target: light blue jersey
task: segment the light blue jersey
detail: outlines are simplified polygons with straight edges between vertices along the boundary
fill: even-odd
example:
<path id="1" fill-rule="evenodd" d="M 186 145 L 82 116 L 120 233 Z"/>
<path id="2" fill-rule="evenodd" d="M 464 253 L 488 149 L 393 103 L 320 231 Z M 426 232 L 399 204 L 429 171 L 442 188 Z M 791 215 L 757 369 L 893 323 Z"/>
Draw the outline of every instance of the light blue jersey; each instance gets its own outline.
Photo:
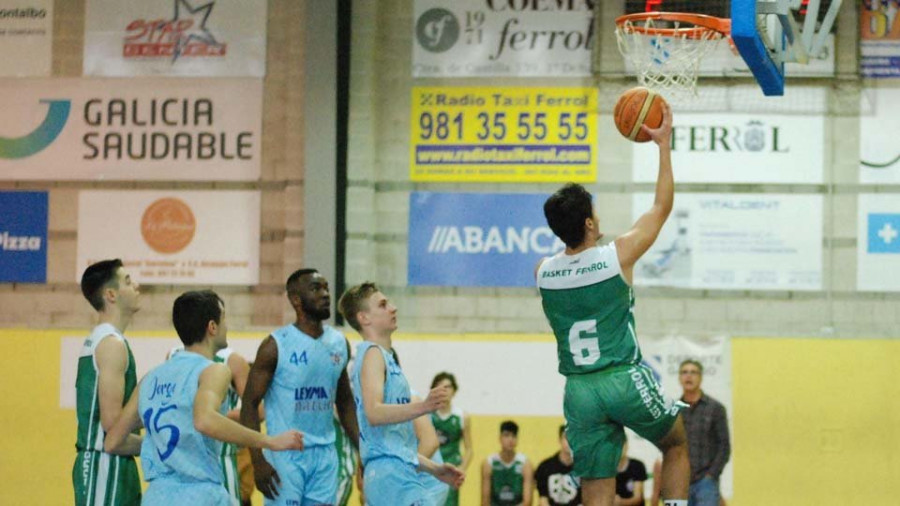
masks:
<path id="1" fill-rule="evenodd" d="M 324 326 L 324 332 L 319 338 L 312 338 L 292 324 L 281 328 L 272 333 L 278 352 L 277 366 L 265 397 L 266 422 L 269 434 L 276 434 L 291 429 L 303 431 L 305 448 L 327 445 L 334 446 L 335 433 L 332 419 L 338 381 L 348 362 L 347 340 L 341 333 L 329 326 Z"/>
<path id="2" fill-rule="evenodd" d="M 218 485 L 224 494 L 225 490 L 222 484 L 222 473 L 219 461 L 222 443 L 203 435 L 194 428 L 193 410 L 200 374 L 214 362 L 198 354 L 184 350 L 149 372 L 141 382 L 139 393 L 139 412 L 146 430 L 141 449 L 141 461 L 144 479 L 150 483 L 150 490 L 164 486 L 170 489 L 172 483 L 189 484 L 204 483 Z M 226 408 L 223 404 L 220 411 L 224 414 Z"/>
<path id="3" fill-rule="evenodd" d="M 267 459 L 277 471 L 282 482 L 276 500 L 265 499 L 265 504 L 275 506 L 303 506 L 334 503 L 337 491 L 338 459 L 334 445 L 336 436 L 332 420 L 339 378 L 345 369 L 349 358 L 346 338 L 332 327 L 324 326 L 324 333 L 316 339 L 307 335 L 292 324 L 281 328 L 272 333 L 278 352 L 277 367 L 264 399 L 268 432 L 273 435 L 293 428 L 304 433 L 304 451 L 264 452 Z"/>
<path id="4" fill-rule="evenodd" d="M 384 404 L 406 404 L 410 402 L 411 392 L 406 378 L 390 352 L 371 342 L 364 341 L 358 345 L 356 359 L 352 373 L 352 381 L 360 434 L 360 457 L 364 466 L 364 492 L 368 506 L 426 506 L 428 491 L 419 479 L 416 470 L 418 463 L 417 440 L 412 421 L 376 426 L 369 425 L 363 405 L 361 381 L 362 362 L 367 351 L 373 346 L 381 352 L 386 366 L 383 400 Z"/>
<path id="5" fill-rule="evenodd" d="M 417 442 L 412 421 L 371 427 L 368 422 L 363 405 L 361 382 L 360 378 L 363 358 L 370 347 L 376 347 L 381 351 L 386 367 L 383 403 L 388 404 L 406 404 L 410 402 L 411 392 L 406 378 L 390 352 L 371 342 L 364 341 L 358 345 L 356 357 L 352 373 L 352 384 L 360 433 L 360 457 L 365 467 L 372 460 L 384 457 L 393 457 L 418 467 Z"/>

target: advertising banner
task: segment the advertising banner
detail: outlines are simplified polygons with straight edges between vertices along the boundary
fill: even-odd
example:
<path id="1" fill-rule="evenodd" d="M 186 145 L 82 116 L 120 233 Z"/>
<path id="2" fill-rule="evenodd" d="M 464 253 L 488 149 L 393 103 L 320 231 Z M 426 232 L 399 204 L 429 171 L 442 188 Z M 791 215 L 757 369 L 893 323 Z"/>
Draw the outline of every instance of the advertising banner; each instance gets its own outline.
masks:
<path id="1" fill-rule="evenodd" d="M 413 77 L 473 77 L 496 76 L 527 77 L 583 77 L 591 75 L 591 50 L 594 43 L 592 0 L 541 2 L 518 2 L 483 0 L 415 0 L 414 12 Z"/>
<path id="2" fill-rule="evenodd" d="M 592 88 L 538 88 L 414 87 L 412 93 L 410 159 L 411 180 L 423 182 L 595 182 L 598 159 L 597 146 L 597 90 Z"/>
<path id="3" fill-rule="evenodd" d="M 859 120 L 860 126 L 859 138 L 860 148 L 860 183 L 880 183 L 893 184 L 900 183 L 900 145 L 897 141 L 897 134 L 900 130 L 900 88 L 863 88 L 860 95 L 861 99 Z"/>
<path id="4" fill-rule="evenodd" d="M 703 182 L 708 183 L 806 183 L 815 184 L 823 182 L 824 116 L 798 115 L 710 113 L 678 113 L 673 115 L 672 152 L 673 173 L 677 183 Z M 633 144 L 633 176 L 635 182 L 656 182 L 658 173 L 658 151 L 641 144 Z"/>
<path id="5" fill-rule="evenodd" d="M 822 257 L 823 197 L 819 195 L 679 193 L 676 199 L 675 207 L 655 243 L 637 263 L 634 269 L 634 281 L 636 285 L 708 289 L 772 290 L 820 290 L 822 286 Z M 654 196 L 650 194 L 634 194 L 633 199 L 633 215 L 636 219 L 651 207 Z"/>
<path id="6" fill-rule="evenodd" d="M 5 191 L 0 193 L 0 283 L 45 283 L 47 266 L 48 202 L 48 192 L 29 192 Z"/>
<path id="7" fill-rule="evenodd" d="M 49 76 L 51 72 L 53 28 L 53 0 L 0 0 L 0 52 L 3 56 L 3 61 L 0 67 L 0 77 Z"/>
<path id="8" fill-rule="evenodd" d="M 535 286 L 534 269 L 540 259 L 564 249 L 564 245 L 547 226 L 543 213 L 543 205 L 549 195 L 536 194 L 442 193 L 414 192 L 410 194 L 410 205 L 408 265 L 408 285 L 460 286 Z"/>
<path id="9" fill-rule="evenodd" d="M 863 0 L 860 10 L 860 72 L 862 76 L 872 78 L 900 78 L 900 17 L 898 13 L 900 9 L 900 0 Z"/>
<path id="10" fill-rule="evenodd" d="M 77 250 L 77 271 L 78 277 L 92 263 L 109 258 L 121 258 L 135 280 L 142 284 L 222 285 L 255 285 L 259 280 L 260 196 L 259 191 L 82 191 L 79 195 Z"/>
<path id="11" fill-rule="evenodd" d="M 265 76 L 267 1 L 154 0 L 86 0 L 86 27 L 83 62 L 85 75 L 126 77 L 131 76 L 206 76 L 261 77 Z"/>
<path id="12" fill-rule="evenodd" d="M 900 194 L 860 194 L 858 198 L 857 287 L 859 291 L 900 291 Z"/>
<path id="13" fill-rule="evenodd" d="M 0 126 L 0 178 L 12 180 L 132 180 L 253 181 L 259 179 L 262 123 L 262 81 L 258 79 L 148 79 L 134 80 L 112 79 L 21 79 L 0 81 L 0 106 L 4 120 Z"/>

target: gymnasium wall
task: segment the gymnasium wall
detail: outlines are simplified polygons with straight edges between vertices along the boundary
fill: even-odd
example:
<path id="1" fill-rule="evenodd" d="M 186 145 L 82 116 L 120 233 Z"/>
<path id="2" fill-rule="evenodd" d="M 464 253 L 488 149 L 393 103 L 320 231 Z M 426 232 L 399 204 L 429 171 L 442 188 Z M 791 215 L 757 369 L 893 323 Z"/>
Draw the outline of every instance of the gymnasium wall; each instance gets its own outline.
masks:
<path id="1" fill-rule="evenodd" d="M 890 484 L 900 471 L 900 411 L 892 401 L 899 393 L 892 366 L 900 359 L 900 343 L 892 340 L 833 340 L 743 337 L 732 339 L 733 465 L 735 477 L 732 505 L 863 504 L 889 504 L 895 497 Z M 75 410 L 60 406 L 68 403 L 63 378 L 73 378 L 74 357 L 63 357 L 77 347 L 86 330 L 0 330 L 0 355 L 7 357 L 0 395 L 6 400 L 0 415 L 1 474 L 9 485 L 0 489 L 0 504 L 65 504 L 71 501 L 71 472 L 74 456 Z M 498 407 L 530 399 L 525 408 L 509 408 L 513 416 L 482 408 L 472 413 L 475 456 L 463 493 L 464 505 L 477 504 L 479 486 L 478 462 L 498 448 L 499 422 L 509 417 L 520 423 L 520 449 L 536 464 L 558 450 L 557 428 L 561 420 L 561 381 L 547 355 L 538 352 L 527 364 L 528 372 L 511 364 L 506 374 L 460 375 L 459 407 L 486 405 L 476 392 L 490 392 Z M 450 368 L 464 369 L 462 362 L 497 361 L 496 371 L 508 369 L 498 358 L 497 348 L 513 349 L 518 357 L 525 350 L 546 351 L 553 343 L 531 335 L 489 335 L 451 334 L 429 337 L 430 357 L 418 352 L 424 345 L 417 335 L 399 335 L 396 346 L 412 370 L 413 384 L 424 390 L 432 373 L 411 362 L 435 365 L 439 355 Z M 166 351 L 177 342 L 170 332 L 132 332 L 140 374 L 163 359 Z M 229 336 L 231 346 L 252 357 L 262 334 L 233 332 Z M 462 347 L 477 351 L 465 356 L 454 356 L 451 351 Z"/>
<path id="2" fill-rule="evenodd" d="M 602 1 L 598 32 L 603 74 L 594 78 L 412 78 L 413 1 L 385 0 L 377 2 L 354 2 L 349 169 L 347 264 L 347 283 L 375 279 L 397 300 L 402 329 L 432 332 L 542 332 L 549 331 L 533 289 L 408 286 L 409 194 L 414 191 L 510 193 L 550 193 L 561 185 L 530 183 L 427 183 L 410 181 L 411 90 L 415 86 L 461 86 L 596 87 L 599 91 L 599 162 L 597 182 L 586 185 L 595 196 L 602 230 L 609 239 L 627 230 L 633 222 L 631 194 L 653 191 L 653 184 L 632 182 L 632 150 L 613 127 L 612 110 L 619 93 L 636 84 L 633 77 L 621 77 L 622 62 L 612 30 L 614 17 L 624 12 L 622 0 Z M 838 15 L 835 56 L 836 78 L 790 80 L 785 89 L 801 86 L 825 94 L 820 104 L 805 95 L 792 95 L 790 107 L 824 116 L 824 184 L 680 183 L 676 166 L 676 199 L 682 192 L 766 195 L 819 195 L 823 197 L 822 289 L 813 291 L 719 290 L 637 287 L 636 315 L 640 332 L 658 333 L 783 335 L 860 337 L 864 336 L 897 337 L 898 294 L 856 291 L 857 193 L 897 191 L 894 185 L 859 183 L 860 121 L 860 94 L 864 82 L 858 78 L 858 2 L 844 2 Z M 699 93 L 714 88 L 732 95 L 721 103 L 713 100 L 706 106 L 724 112 L 777 113 L 747 78 L 700 78 Z M 738 86 L 749 86 L 751 93 L 742 93 Z M 892 86 L 891 80 L 882 80 L 878 86 Z M 644 148 L 656 159 L 654 146 Z M 675 116 L 688 111 L 675 109 Z"/>
<path id="3" fill-rule="evenodd" d="M 303 264 L 304 248 L 305 134 L 306 39 L 304 26 L 308 2 L 289 0 L 269 0 L 268 5 L 266 76 L 263 81 L 263 110 L 261 144 L 261 178 L 258 182 L 110 181 L 17 181 L 0 176 L 0 189 L 45 190 L 49 191 L 49 216 L 46 285 L 0 283 L 0 327 L 77 328 L 91 326 L 93 316 L 80 293 L 77 283 L 78 194 L 82 190 L 259 190 L 261 194 L 259 283 L 254 286 L 225 286 L 217 289 L 231 297 L 234 327 L 270 326 L 282 323 L 289 307 L 282 304 L 283 283 L 287 276 Z M 55 0 L 53 21 L 52 78 L 81 78 L 85 31 L 85 0 Z M 183 289 L 169 285 L 143 286 L 144 306 L 135 328 L 168 328 L 172 301 Z M 121 79 L 126 87 L 128 79 Z"/>

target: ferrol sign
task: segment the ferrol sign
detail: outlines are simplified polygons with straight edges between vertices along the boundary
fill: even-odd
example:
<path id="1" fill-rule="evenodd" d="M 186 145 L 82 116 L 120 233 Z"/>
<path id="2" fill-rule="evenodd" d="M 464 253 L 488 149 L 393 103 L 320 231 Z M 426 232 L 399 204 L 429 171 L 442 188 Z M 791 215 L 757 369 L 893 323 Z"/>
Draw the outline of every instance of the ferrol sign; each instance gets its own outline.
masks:
<path id="1" fill-rule="evenodd" d="M 413 77 L 545 76 L 562 77 L 590 76 L 590 58 L 593 41 L 593 7 L 596 0 L 415 0 L 413 59 Z"/>
<path id="2" fill-rule="evenodd" d="M 214 180 L 251 181 L 259 178 L 262 80 L 248 78 L 207 80 L 161 79 L 124 80 L 114 79 L 37 79 L 0 82 L 0 110 L 4 110 L 4 120 L 0 128 L 0 173 L 4 179 L 23 180 Z"/>
<path id="3" fill-rule="evenodd" d="M 700 114 L 678 113 L 673 117 L 672 162 L 676 182 L 743 183 L 822 183 L 823 177 L 824 117 L 811 115 L 743 114 Z M 656 150 L 635 144 L 633 172 L 635 182 L 653 182 L 657 180 L 658 164 Z"/>

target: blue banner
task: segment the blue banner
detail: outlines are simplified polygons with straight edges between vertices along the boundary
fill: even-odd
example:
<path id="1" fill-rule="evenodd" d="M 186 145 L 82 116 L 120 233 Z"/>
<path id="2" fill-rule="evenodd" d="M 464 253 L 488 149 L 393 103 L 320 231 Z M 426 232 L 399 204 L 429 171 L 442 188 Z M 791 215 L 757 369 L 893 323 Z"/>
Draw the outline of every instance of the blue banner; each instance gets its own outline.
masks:
<path id="1" fill-rule="evenodd" d="M 493 287 L 534 286 L 534 268 L 542 257 L 551 255 L 563 249 L 564 245 L 547 226 L 543 213 L 543 204 L 549 195 L 537 194 L 440 193 L 427 192 L 413 192 L 410 196 L 408 285 L 451 286 L 484 286 Z"/>
<path id="2" fill-rule="evenodd" d="M 48 192 L 0 192 L 0 283 L 46 283 L 48 212 Z"/>

